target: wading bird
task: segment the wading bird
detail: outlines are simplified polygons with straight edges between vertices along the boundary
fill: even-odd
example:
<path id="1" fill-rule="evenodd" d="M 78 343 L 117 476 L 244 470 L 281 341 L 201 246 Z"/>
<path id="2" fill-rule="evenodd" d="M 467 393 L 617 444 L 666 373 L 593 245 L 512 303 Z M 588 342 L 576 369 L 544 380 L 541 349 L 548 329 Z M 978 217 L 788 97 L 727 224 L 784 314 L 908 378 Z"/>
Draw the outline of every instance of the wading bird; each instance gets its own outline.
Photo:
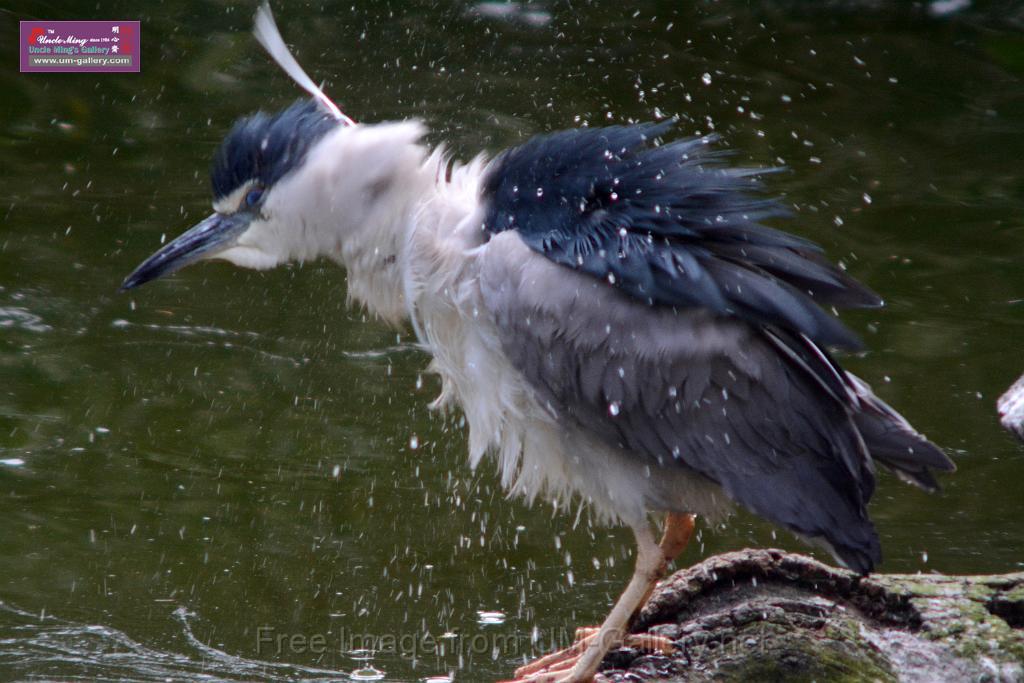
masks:
<path id="1" fill-rule="evenodd" d="M 878 297 L 827 261 L 815 244 L 761 224 L 785 212 L 759 194 L 758 170 L 729 167 L 707 137 L 659 141 L 671 133 L 673 122 L 576 129 L 536 137 L 491 159 L 460 165 L 420 142 L 426 129 L 417 121 L 355 125 L 307 76 L 288 51 L 265 5 L 257 14 L 255 35 L 277 62 L 313 97 L 272 115 L 258 113 L 237 122 L 213 157 L 214 213 L 148 258 L 122 284 L 127 290 L 202 259 L 223 259 L 245 268 L 266 269 L 287 262 L 327 257 L 347 269 L 348 295 L 389 323 L 411 322 L 443 383 L 435 407 L 459 407 L 468 422 L 471 465 L 493 453 L 505 488 L 528 499 L 583 497 L 602 521 L 625 524 L 635 532 L 637 553 L 634 576 L 600 628 L 585 630 L 577 644 L 516 671 L 519 681 L 591 681 L 608 649 L 626 643 L 643 647 L 671 647 L 667 642 L 626 636 L 630 621 L 691 535 L 695 515 L 721 516 L 733 502 L 830 550 L 841 563 L 863 574 L 880 562 L 880 543 L 865 508 L 874 490 L 876 462 L 924 489 L 937 488 L 931 470 L 954 470 L 952 462 L 829 355 L 826 346 L 858 348 L 858 338 L 820 306 L 880 306 Z M 668 518 L 660 545 L 652 534 L 648 517 L 659 512 Z"/>

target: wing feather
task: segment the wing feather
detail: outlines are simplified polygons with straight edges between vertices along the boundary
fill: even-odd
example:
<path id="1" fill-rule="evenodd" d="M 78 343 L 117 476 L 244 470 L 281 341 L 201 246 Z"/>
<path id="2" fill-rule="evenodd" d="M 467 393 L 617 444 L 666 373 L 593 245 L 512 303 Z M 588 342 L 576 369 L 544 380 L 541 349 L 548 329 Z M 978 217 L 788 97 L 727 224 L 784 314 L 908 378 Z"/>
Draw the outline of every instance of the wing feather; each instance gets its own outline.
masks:
<path id="1" fill-rule="evenodd" d="M 699 310 L 647 306 L 615 288 L 557 264 L 531 250 L 516 231 L 493 236 L 481 257 L 480 292 L 506 355 L 531 386 L 541 404 L 551 406 L 559 420 L 625 452 L 657 471 L 658 467 L 682 468 L 707 478 L 743 506 L 802 535 L 826 542 L 843 562 L 860 571 L 869 571 L 880 558 L 879 542 L 865 507 L 874 490 L 874 468 L 862 430 L 865 421 L 895 430 L 929 456 L 907 462 L 902 467 L 927 484 L 928 466 L 942 466 L 949 461 L 872 394 L 853 380 L 807 338 Z M 886 450 L 889 466 L 898 460 Z"/>
<path id="2" fill-rule="evenodd" d="M 725 167 L 723 153 L 712 148 L 710 138 L 681 139 L 657 147 L 655 140 L 670 130 L 674 121 L 657 124 L 570 130 L 535 138 L 503 154 L 489 167 L 482 186 L 482 197 L 488 207 L 483 227 L 493 234 L 515 229 L 530 248 L 554 262 L 607 281 L 630 296 L 650 305 L 702 308 L 759 324 L 776 325 L 806 335 L 818 343 L 857 348 L 858 338 L 818 305 L 878 306 L 881 299 L 826 261 L 812 242 L 762 225 L 762 220 L 787 213 L 778 203 L 757 196 L 759 170 Z"/>

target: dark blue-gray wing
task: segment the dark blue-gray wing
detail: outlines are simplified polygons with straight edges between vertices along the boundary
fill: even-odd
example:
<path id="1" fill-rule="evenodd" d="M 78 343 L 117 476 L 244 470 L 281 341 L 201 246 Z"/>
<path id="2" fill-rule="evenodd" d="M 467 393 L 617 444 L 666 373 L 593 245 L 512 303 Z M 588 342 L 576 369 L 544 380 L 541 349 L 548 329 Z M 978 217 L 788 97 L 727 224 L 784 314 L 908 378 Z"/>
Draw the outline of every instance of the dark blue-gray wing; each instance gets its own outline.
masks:
<path id="1" fill-rule="evenodd" d="M 530 248 L 555 262 L 609 282 L 628 295 L 651 305 L 698 307 L 758 323 L 775 325 L 804 334 L 818 343 L 857 348 L 857 337 L 819 306 L 876 306 L 882 303 L 877 296 L 826 261 L 812 242 L 760 225 L 760 220 L 785 213 L 778 203 L 754 196 L 759 187 L 756 170 L 724 167 L 722 153 L 713 151 L 707 138 L 678 140 L 654 147 L 655 138 L 667 132 L 674 122 L 565 131 L 535 138 L 502 154 L 489 168 L 480 191 L 487 208 L 484 227 L 493 234 L 515 229 Z"/>
<path id="2" fill-rule="evenodd" d="M 848 566 L 868 572 L 880 558 L 879 542 L 865 509 L 874 487 L 873 467 L 858 415 L 863 412 L 846 376 L 808 340 L 697 309 L 679 310 L 645 305 L 606 283 L 554 263 L 532 251 L 514 231 L 492 237 L 482 258 L 480 288 L 485 306 L 496 327 L 505 354 L 533 388 L 542 405 L 549 405 L 560 419 L 642 459 L 656 472 L 658 467 L 684 467 L 707 477 L 743 506 L 802 535 L 825 541 Z M 865 421 L 879 425 L 872 437 L 887 443 L 882 426 L 891 428 L 933 460 L 949 461 L 911 429 L 899 430 L 877 410 Z M 911 471 L 927 470 L 912 453 L 899 453 Z"/>

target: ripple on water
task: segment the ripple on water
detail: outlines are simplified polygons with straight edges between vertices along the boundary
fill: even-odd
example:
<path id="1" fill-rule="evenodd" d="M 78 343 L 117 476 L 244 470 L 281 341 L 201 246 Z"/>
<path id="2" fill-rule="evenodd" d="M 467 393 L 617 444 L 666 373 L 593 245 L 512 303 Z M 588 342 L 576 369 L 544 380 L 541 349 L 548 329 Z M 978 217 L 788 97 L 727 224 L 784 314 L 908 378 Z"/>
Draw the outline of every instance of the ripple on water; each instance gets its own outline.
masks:
<path id="1" fill-rule="evenodd" d="M 374 681 L 383 679 L 385 675 L 384 671 L 379 670 L 372 666 L 368 666 L 352 671 L 349 675 L 351 680 L 360 681 Z"/>
<path id="2" fill-rule="evenodd" d="M 22 307 L 0 307 L 0 329 L 9 328 L 17 328 L 26 330 L 31 332 L 42 333 L 52 331 L 53 327 L 45 323 L 41 317 Z"/>
<path id="3" fill-rule="evenodd" d="M 0 600 L 0 638 L 6 658 L 0 658 L 0 679 L 27 679 L 39 671 L 73 669 L 77 680 L 166 680 L 205 683 L 211 680 L 240 681 L 303 680 L 307 681 L 358 680 L 377 680 L 381 677 L 356 679 L 336 670 L 247 658 L 219 650 L 201 641 L 192 631 L 191 622 L 197 615 L 183 608 L 174 609 L 172 616 L 180 625 L 183 639 L 180 651 L 156 649 L 134 640 L 122 631 L 100 624 L 77 623 L 46 613 L 28 612 Z"/>

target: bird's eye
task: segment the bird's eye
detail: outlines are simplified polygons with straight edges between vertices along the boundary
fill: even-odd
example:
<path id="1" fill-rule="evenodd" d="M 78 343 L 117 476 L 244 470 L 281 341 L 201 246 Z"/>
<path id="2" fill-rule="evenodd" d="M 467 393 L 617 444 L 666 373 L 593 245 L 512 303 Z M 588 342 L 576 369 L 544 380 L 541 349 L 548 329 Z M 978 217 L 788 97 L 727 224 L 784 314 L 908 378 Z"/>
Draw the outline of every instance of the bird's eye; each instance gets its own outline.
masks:
<path id="1" fill-rule="evenodd" d="M 245 202 L 248 207 L 252 207 L 259 203 L 262 197 L 264 192 L 262 188 L 254 188 L 247 193 L 245 197 Z"/>

